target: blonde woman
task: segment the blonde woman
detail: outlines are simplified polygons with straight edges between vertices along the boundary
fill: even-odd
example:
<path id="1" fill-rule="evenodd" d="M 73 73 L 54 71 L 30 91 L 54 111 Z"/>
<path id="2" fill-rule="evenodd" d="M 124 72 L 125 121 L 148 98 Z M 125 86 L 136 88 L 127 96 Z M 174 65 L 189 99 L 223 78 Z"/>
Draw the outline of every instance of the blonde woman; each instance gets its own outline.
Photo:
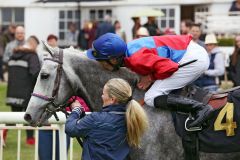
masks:
<path id="1" fill-rule="evenodd" d="M 80 119 L 84 115 L 84 111 L 79 103 L 76 100 L 71 106 L 72 112 L 67 120 L 65 132 L 72 137 L 80 137 L 84 138 L 83 147 L 82 159 L 91 160 L 98 160 L 102 159 L 109 160 L 122 160 L 126 159 L 129 153 L 129 147 L 140 147 L 141 138 L 148 127 L 148 123 L 147 116 L 145 112 L 138 102 L 132 99 L 132 90 L 129 84 L 124 80 L 119 78 L 115 78 L 108 81 L 104 86 L 102 95 L 103 105 L 102 111 L 98 112 L 95 112 Z"/>

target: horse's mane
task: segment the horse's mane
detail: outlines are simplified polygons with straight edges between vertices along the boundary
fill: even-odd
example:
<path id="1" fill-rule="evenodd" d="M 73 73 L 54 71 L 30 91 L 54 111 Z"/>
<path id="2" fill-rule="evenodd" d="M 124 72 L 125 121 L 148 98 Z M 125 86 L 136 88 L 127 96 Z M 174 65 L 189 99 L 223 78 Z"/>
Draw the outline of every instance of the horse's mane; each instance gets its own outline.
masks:
<path id="1" fill-rule="evenodd" d="M 76 74 L 78 75 L 80 80 L 82 84 L 82 87 L 78 90 L 80 90 L 78 94 L 82 96 L 85 96 L 82 94 L 86 94 L 91 96 L 87 98 L 92 102 L 90 102 L 94 109 L 98 109 L 101 107 L 102 103 L 101 97 L 102 91 L 104 85 L 109 79 L 114 78 L 122 78 L 128 81 L 132 87 L 134 91 L 138 89 L 135 89 L 138 78 L 137 74 L 136 74 L 132 72 L 128 69 L 124 67 L 117 71 L 111 72 L 113 71 L 108 71 L 101 66 L 97 61 L 93 60 L 87 58 L 86 53 L 87 52 L 80 52 L 77 50 L 70 48 L 66 48 L 68 49 L 64 49 L 64 58 L 70 58 L 66 61 L 70 64 L 67 65 L 72 65 Z M 143 93 L 144 92 L 137 90 L 141 93 Z M 68 55 L 70 56 L 65 56 Z"/>

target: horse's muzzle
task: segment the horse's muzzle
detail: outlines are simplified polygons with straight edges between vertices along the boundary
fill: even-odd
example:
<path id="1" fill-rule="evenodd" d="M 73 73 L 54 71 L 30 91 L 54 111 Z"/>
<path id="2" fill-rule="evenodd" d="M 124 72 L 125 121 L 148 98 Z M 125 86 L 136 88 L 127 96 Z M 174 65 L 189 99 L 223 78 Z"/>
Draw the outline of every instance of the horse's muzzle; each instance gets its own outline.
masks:
<path id="1" fill-rule="evenodd" d="M 32 127 L 36 127 L 36 125 L 37 124 L 33 123 L 32 118 L 30 114 L 25 113 L 24 118 Z"/>
<path id="2" fill-rule="evenodd" d="M 24 118 L 27 122 L 31 122 L 32 120 L 32 119 L 31 115 L 26 113 L 24 116 Z"/>

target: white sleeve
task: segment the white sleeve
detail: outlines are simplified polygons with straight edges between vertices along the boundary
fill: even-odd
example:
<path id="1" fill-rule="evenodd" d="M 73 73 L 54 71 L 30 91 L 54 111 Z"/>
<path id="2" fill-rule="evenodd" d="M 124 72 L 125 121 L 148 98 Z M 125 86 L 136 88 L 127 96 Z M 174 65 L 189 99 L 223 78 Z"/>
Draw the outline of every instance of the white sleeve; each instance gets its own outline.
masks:
<path id="1" fill-rule="evenodd" d="M 214 69 L 208 69 L 207 72 L 206 70 L 204 74 L 210 76 L 216 77 L 217 76 L 221 76 L 223 75 L 225 70 L 224 55 L 221 53 L 217 53 L 214 59 Z"/>

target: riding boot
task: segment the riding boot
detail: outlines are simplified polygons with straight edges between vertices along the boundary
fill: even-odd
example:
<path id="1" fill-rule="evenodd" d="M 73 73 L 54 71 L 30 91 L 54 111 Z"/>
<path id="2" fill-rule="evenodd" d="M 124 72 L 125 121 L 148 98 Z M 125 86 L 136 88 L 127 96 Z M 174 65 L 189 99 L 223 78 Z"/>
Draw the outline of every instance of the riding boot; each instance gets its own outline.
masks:
<path id="1" fill-rule="evenodd" d="M 206 105 L 197 101 L 182 96 L 171 94 L 167 95 L 165 95 L 159 96 L 154 99 L 154 106 L 157 108 L 165 109 L 175 111 L 187 113 L 191 113 L 194 116 L 195 120 L 191 123 L 190 122 L 189 127 L 198 126 L 200 126 L 207 120 L 212 116 L 214 110 L 210 105 Z"/>

